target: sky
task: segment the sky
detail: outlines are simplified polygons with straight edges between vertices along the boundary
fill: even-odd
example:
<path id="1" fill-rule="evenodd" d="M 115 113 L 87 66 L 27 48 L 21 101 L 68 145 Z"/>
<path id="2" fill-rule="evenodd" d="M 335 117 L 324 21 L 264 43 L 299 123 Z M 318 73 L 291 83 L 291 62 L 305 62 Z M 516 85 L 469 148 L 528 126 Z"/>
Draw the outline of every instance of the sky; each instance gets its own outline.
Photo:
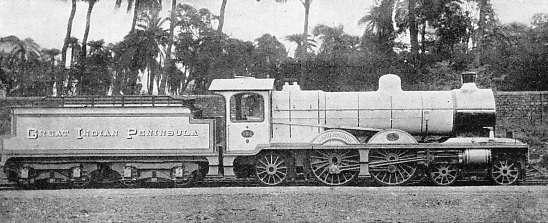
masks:
<path id="1" fill-rule="evenodd" d="M 70 0 L 0 0 L 0 37 L 15 35 L 22 39 L 29 37 L 44 48 L 61 48 L 66 31 L 67 23 L 71 8 Z M 304 8 L 299 0 L 290 0 L 284 4 L 277 3 L 272 0 L 263 0 L 259 2 L 255 0 L 228 0 L 225 23 L 223 31 L 233 38 L 252 41 L 265 33 L 269 33 L 277 37 L 281 42 L 287 35 L 302 33 L 304 17 Z M 330 26 L 344 26 L 345 32 L 354 35 L 362 35 L 364 28 L 357 24 L 358 20 L 365 15 L 373 4 L 375 0 L 314 0 L 311 7 L 309 22 L 310 31 L 316 24 L 322 24 Z M 114 0 L 100 0 L 93 9 L 89 40 L 96 40 L 103 39 L 108 43 L 115 43 L 121 40 L 129 31 L 131 25 L 132 13 L 126 13 L 127 0 L 119 10 L 114 8 Z M 548 13 L 548 0 L 491 0 L 498 17 L 503 23 L 516 22 L 529 23 L 531 16 L 535 13 Z M 72 35 L 81 40 L 84 32 L 87 4 L 82 2 L 77 4 L 77 12 L 74 22 Z M 218 16 L 221 0 L 178 0 L 178 3 L 188 4 L 198 8 L 206 8 Z M 169 0 L 164 0 L 163 6 L 166 11 L 171 7 Z"/>

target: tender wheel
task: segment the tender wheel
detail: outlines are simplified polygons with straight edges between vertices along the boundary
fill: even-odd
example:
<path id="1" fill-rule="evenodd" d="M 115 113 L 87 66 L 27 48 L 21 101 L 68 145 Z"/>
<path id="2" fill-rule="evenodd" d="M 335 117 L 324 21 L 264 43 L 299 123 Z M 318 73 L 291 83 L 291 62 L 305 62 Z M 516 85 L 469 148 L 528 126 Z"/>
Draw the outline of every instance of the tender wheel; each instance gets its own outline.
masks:
<path id="1" fill-rule="evenodd" d="M 520 163 L 518 162 L 507 159 L 501 160 L 494 160 L 491 167 L 491 177 L 494 182 L 499 185 L 510 185 L 516 183 L 520 175 Z"/>
<path id="2" fill-rule="evenodd" d="M 383 185 L 394 186 L 407 184 L 416 174 L 418 160 L 421 160 L 414 151 L 410 150 L 381 149 L 379 150 L 371 150 L 369 156 L 369 170 L 375 181 Z"/>
<path id="3" fill-rule="evenodd" d="M 453 164 L 448 164 L 440 163 L 438 164 L 433 164 L 431 168 L 430 169 L 430 180 L 435 184 L 439 186 L 448 186 L 454 184 L 458 178 L 458 176 L 459 170 L 457 166 Z"/>
<path id="4" fill-rule="evenodd" d="M 100 167 L 96 170 L 92 171 L 89 175 L 90 180 L 91 182 L 89 183 L 98 184 L 110 184 L 118 182 L 122 179 L 121 175 L 117 172 L 111 169 L 110 167 L 106 166 L 98 166 Z"/>
<path id="5" fill-rule="evenodd" d="M 322 183 L 329 186 L 335 186 L 346 185 L 354 180 L 359 172 L 359 154 L 357 151 L 347 150 L 335 150 L 323 151 L 317 150 L 312 153 L 310 163 L 311 169 L 315 177 Z"/>
<path id="6" fill-rule="evenodd" d="M 257 179 L 263 184 L 269 186 L 274 186 L 279 185 L 285 182 L 287 177 L 288 169 L 288 164 L 285 157 L 281 155 L 274 152 L 270 152 L 259 155 L 259 156 L 255 165 L 255 170 Z"/>

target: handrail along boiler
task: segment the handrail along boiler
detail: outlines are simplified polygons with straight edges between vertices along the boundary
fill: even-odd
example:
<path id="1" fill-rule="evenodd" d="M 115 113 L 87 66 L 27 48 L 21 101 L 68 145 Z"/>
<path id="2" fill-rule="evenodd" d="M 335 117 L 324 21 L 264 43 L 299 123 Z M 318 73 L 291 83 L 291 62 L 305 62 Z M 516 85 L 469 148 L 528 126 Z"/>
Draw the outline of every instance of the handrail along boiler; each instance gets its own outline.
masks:
<path id="1" fill-rule="evenodd" d="M 493 137 L 496 113 L 494 95 L 491 89 L 478 89 L 473 82 L 473 74 L 464 74 L 462 88 L 449 91 L 402 91 L 400 77 L 388 73 L 380 78 L 378 91 L 368 92 L 331 92 L 303 90 L 295 83 L 291 85 L 286 83 L 281 91 L 274 90 L 274 79 L 237 78 L 213 80 L 209 89 L 218 96 L 143 96 L 76 98 L 46 98 L 31 106 L 12 107 L 12 135 L 4 138 L 1 145 L 1 164 L 4 168 L 4 177 L 23 186 L 41 183 L 67 183 L 80 187 L 93 183 L 121 182 L 130 187 L 144 183 L 190 186 L 194 181 L 253 177 L 265 185 L 280 185 L 288 180 L 304 178 L 312 179 L 329 186 L 345 185 L 359 178 L 371 178 L 383 185 L 404 185 L 420 175 L 427 176 L 435 185 L 450 185 L 461 179 L 485 178 L 501 185 L 513 184 L 524 179 L 528 147 L 519 140 Z M 198 102 L 206 103 L 209 109 L 198 109 Z"/>

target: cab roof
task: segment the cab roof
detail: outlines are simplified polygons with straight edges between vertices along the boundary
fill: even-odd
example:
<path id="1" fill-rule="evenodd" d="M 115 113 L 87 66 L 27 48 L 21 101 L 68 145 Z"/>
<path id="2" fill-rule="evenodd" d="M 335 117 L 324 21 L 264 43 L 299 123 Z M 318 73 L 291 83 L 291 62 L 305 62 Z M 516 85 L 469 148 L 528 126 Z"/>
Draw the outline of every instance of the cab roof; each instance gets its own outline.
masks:
<path id="1" fill-rule="evenodd" d="M 212 91 L 231 91 L 252 90 L 274 90 L 274 79 L 258 79 L 251 77 L 242 77 L 244 78 L 226 79 L 216 79 L 212 81 L 209 90 Z"/>

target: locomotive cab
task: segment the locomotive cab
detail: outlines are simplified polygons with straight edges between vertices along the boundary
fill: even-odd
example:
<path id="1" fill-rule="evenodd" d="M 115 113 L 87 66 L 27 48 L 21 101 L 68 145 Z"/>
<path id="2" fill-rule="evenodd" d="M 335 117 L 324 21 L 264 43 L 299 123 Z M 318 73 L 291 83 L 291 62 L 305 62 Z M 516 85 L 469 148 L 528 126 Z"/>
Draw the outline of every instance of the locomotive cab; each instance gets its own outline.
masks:
<path id="1" fill-rule="evenodd" d="M 237 153 L 241 154 L 252 153 L 256 149 L 258 145 L 266 145 L 270 143 L 270 99 L 270 95 L 273 88 L 274 79 L 259 79 L 243 77 L 245 78 L 227 79 L 216 79 L 211 83 L 209 90 L 223 96 L 226 102 L 226 142 L 227 146 L 226 151 L 229 153 Z"/>

